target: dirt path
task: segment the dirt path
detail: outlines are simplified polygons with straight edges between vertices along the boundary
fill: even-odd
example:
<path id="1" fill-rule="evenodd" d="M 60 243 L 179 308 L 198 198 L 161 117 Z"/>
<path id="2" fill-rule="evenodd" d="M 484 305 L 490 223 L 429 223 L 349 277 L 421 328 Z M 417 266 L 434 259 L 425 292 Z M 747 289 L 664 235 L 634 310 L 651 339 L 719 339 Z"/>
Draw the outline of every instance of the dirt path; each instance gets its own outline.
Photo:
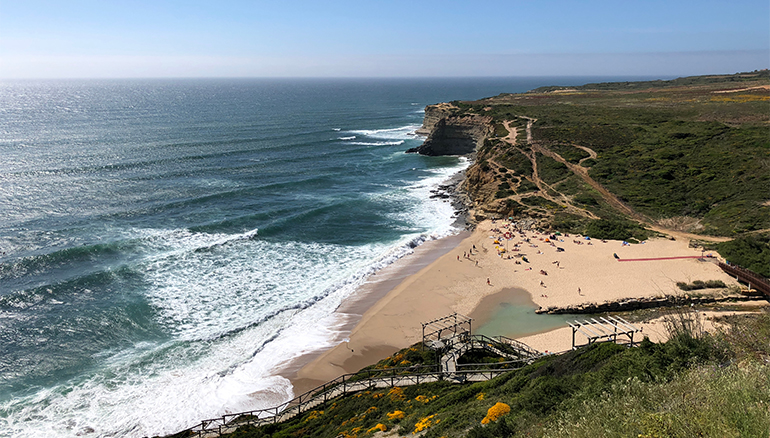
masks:
<path id="1" fill-rule="evenodd" d="M 584 209 L 574 206 L 565 195 L 561 195 L 561 199 L 556 199 L 548 193 L 548 189 L 554 192 L 560 193 L 542 180 L 538 174 L 536 156 L 537 152 L 550 157 L 563 164 L 573 173 L 578 176 L 601 195 L 604 200 L 616 210 L 633 219 L 643 224 L 648 228 L 656 232 L 668 235 L 678 240 L 698 240 L 714 242 L 725 242 L 733 239 L 725 237 L 704 236 L 675 230 L 661 226 L 650 218 L 638 212 L 621 200 L 589 175 L 588 169 L 578 164 L 574 164 L 567 161 L 562 156 L 543 145 L 533 141 L 532 126 L 538 119 L 521 116 L 517 116 L 527 120 L 526 129 L 527 141 L 533 151 L 528 154 L 517 148 L 529 158 L 533 167 L 532 181 L 539 187 L 542 196 L 552 202 L 565 206 L 569 211 L 597 219 L 596 215 Z M 503 139 L 515 148 L 518 129 L 510 127 L 511 121 L 505 121 L 504 125 L 510 134 Z M 596 159 L 598 153 L 587 147 L 573 144 L 572 146 L 588 152 L 589 157 L 582 159 L 580 163 L 587 159 Z"/>
<path id="2" fill-rule="evenodd" d="M 512 121 L 504 121 L 503 124 L 510 134 L 502 139 L 529 159 L 532 165 L 533 171 L 531 178 L 532 182 L 537 185 L 540 196 L 552 202 L 565 208 L 568 212 L 598 220 L 598 216 L 589 211 L 572 204 L 569 198 L 558 191 L 539 177 L 535 149 L 528 153 L 518 147 L 516 141 L 518 134 L 519 128 L 511 126 Z M 531 128 L 536 119 L 521 117 L 527 120 L 526 131 L 527 142 L 531 144 L 532 135 Z M 525 196 L 517 195 L 513 197 L 519 201 Z M 557 193 L 558 197 L 553 196 L 552 193 Z M 495 162 L 498 166 L 500 164 Z"/>
<path id="3" fill-rule="evenodd" d="M 587 169 L 579 165 L 573 164 L 566 160 L 557 153 L 539 144 L 531 144 L 533 151 L 539 152 L 554 159 L 563 164 L 571 171 L 582 179 L 594 189 L 601 194 L 605 201 L 617 210 L 628 216 L 638 221 L 647 223 L 651 223 L 652 221 L 623 202 L 603 186 L 589 176 Z"/>

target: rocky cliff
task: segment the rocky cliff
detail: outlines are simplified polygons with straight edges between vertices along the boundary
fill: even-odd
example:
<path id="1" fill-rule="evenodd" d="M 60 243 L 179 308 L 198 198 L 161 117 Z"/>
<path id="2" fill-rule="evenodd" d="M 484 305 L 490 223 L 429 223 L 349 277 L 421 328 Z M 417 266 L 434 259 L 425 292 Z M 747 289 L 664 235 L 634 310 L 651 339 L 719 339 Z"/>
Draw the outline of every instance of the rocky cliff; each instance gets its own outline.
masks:
<path id="1" fill-rule="evenodd" d="M 460 109 L 456 106 L 450 103 L 438 103 L 440 104 L 429 105 L 425 107 L 423 124 L 416 132 L 415 134 L 427 136 L 431 133 L 435 126 L 441 119 L 457 113 Z"/>
<path id="2" fill-rule="evenodd" d="M 427 106 L 423 126 L 416 133 L 421 134 L 428 133 L 425 142 L 420 146 L 407 151 L 433 156 L 444 155 L 466 155 L 475 152 L 492 132 L 492 118 L 478 115 L 457 115 L 459 108 L 447 103 Z"/>

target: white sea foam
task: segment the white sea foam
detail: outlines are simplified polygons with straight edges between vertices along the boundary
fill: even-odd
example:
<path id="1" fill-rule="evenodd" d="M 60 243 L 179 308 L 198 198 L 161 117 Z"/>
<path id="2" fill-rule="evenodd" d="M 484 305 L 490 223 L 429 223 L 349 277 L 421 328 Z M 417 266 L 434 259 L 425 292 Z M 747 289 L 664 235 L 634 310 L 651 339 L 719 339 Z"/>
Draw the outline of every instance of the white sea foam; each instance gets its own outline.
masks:
<path id="1" fill-rule="evenodd" d="M 355 145 L 370 146 L 389 146 L 400 145 L 404 143 L 406 141 L 402 140 L 397 140 L 399 141 L 392 141 L 370 142 L 350 142 L 349 144 Z"/>
<path id="2" fill-rule="evenodd" d="M 53 436 L 72 437 L 80 435 L 138 437 L 172 433 L 224 414 L 275 406 L 294 397 L 290 382 L 276 372 L 305 353 L 331 347 L 346 335 L 339 332 L 342 322 L 334 310 L 373 273 L 412 252 L 415 245 L 453 233 L 451 204 L 439 199 L 430 199 L 431 190 L 468 164 L 463 158 L 454 166 L 427 170 L 430 176 L 402 189 L 395 186 L 379 198 L 407 205 L 395 218 L 418 225 L 427 232 L 406 234 L 398 242 L 352 246 L 302 242 L 269 242 L 259 239 L 257 229 L 241 234 L 194 233 L 184 229 L 169 230 L 143 229 L 128 230 L 125 237 L 140 240 L 146 249 L 141 271 L 149 285 L 145 299 L 156 309 L 158 322 L 165 325 L 172 339 L 155 343 L 147 342 L 99 358 L 100 368 L 89 376 L 0 404 L 1 411 L 14 413 L 0 421 L 0 436 Z M 413 126 L 358 134 L 373 138 L 395 141 L 409 133 Z"/>
<path id="3" fill-rule="evenodd" d="M 451 203 L 441 198 L 431 198 L 432 192 L 438 185 L 443 183 L 459 172 L 467 168 L 470 163 L 466 157 L 459 157 L 456 165 L 446 167 L 430 169 L 429 176 L 403 189 L 419 208 L 405 209 L 398 213 L 393 213 L 393 218 L 409 223 L 420 224 L 433 231 L 428 236 L 432 239 L 444 237 L 457 232 L 453 217 L 455 210 Z M 381 195 L 387 198 L 394 197 L 398 198 L 404 195 L 394 192 Z"/>
<path id="4" fill-rule="evenodd" d="M 356 138 L 356 136 L 354 135 L 352 136 L 350 136 L 338 137 L 338 140 L 344 140 L 342 141 L 352 140 Z"/>
<path id="5" fill-rule="evenodd" d="M 398 140 L 404 140 L 410 138 L 410 134 L 420 127 L 420 125 L 407 125 L 405 126 L 387 129 L 367 130 L 358 130 L 350 131 L 351 133 L 379 139 Z"/>
<path id="6" fill-rule="evenodd" d="M 94 436 L 142 436 L 174 432 L 191 426 L 203 419 L 244 410 L 274 406 L 293 397 L 290 383 L 274 373 L 297 356 L 313 349 L 330 347 L 338 325 L 332 311 L 376 268 L 369 262 L 388 249 L 386 245 L 366 245 L 359 248 L 297 242 L 270 244 L 252 239 L 254 232 L 232 236 L 190 232 L 182 230 L 136 230 L 138 234 L 160 252 L 147 260 L 146 280 L 152 284 L 148 298 L 175 335 L 173 340 L 157 345 L 145 343 L 101 359 L 102 369 L 85 381 L 72 382 L 12 401 L 1 407 L 6 412 L 17 412 L 10 418 L 0 421 L 0 430 L 12 431 L 9 436 L 74 436 L 94 430 Z"/>

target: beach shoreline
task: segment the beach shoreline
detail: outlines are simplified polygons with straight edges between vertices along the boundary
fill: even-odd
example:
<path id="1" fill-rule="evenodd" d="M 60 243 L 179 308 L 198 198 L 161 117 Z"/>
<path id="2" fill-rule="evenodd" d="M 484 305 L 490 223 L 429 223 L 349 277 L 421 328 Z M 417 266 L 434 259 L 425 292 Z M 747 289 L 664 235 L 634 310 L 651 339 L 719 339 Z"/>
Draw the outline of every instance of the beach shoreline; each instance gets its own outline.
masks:
<path id="1" fill-rule="evenodd" d="M 413 253 L 402 258 L 374 274 L 337 308 L 335 313 L 342 322 L 336 337 L 337 346 L 332 349 L 340 347 L 359 323 L 366 312 L 388 295 L 391 291 L 408 278 L 434 262 L 438 258 L 455 249 L 461 241 L 471 234 L 467 229 L 435 240 L 430 240 L 415 248 Z M 294 394 L 299 395 L 338 376 L 325 379 L 317 379 L 312 376 L 299 378 L 299 372 L 316 361 L 330 349 L 314 351 L 294 359 L 279 371 L 279 375 L 290 380 L 294 389 Z M 353 372 L 372 364 L 396 351 L 402 347 L 389 347 L 368 346 L 365 353 L 358 356 L 352 354 L 355 364 L 346 364 L 345 369 L 356 368 Z M 355 368 L 360 362 L 362 365 Z"/>
<path id="2" fill-rule="evenodd" d="M 484 220 L 473 231 L 428 242 L 397 263 L 377 274 L 377 280 L 361 287 L 373 287 L 378 290 L 357 292 L 358 298 L 342 305 L 337 311 L 349 318 L 337 346 L 304 357 L 280 374 L 291 381 L 297 395 L 346 373 L 353 373 L 421 340 L 420 324 L 455 312 L 476 317 L 474 327 L 484 323 L 495 307 L 506 303 L 506 294 L 512 290 L 529 293 L 529 300 L 539 307 L 576 305 L 621 299 L 686 294 L 675 286 L 678 281 L 720 280 L 729 285 L 738 284 L 713 263 L 695 258 L 619 263 L 614 255 L 627 259 L 637 259 L 701 255 L 701 250 L 690 248 L 687 241 L 658 238 L 632 245 L 617 241 L 590 240 L 583 236 L 556 235 L 529 230 L 517 230 L 510 222 Z M 564 340 L 547 339 L 565 337 L 564 328 L 541 333 L 529 333 L 527 337 L 541 350 L 560 351 L 549 345 L 564 345 Z M 655 335 L 653 340 L 661 340 L 661 336 Z"/>

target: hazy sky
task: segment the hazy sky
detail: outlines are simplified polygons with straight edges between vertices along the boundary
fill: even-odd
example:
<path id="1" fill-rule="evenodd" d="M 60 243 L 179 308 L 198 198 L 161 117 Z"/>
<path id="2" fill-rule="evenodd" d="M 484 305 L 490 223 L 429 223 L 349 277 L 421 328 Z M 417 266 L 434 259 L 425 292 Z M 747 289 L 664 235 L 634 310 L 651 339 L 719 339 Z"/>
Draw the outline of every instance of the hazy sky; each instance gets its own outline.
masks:
<path id="1" fill-rule="evenodd" d="M 656 75 L 685 75 L 736 72 L 770 67 L 770 0 L 694 1 L 621 0 L 527 1 L 466 0 L 317 1 L 155 0 L 118 1 L 106 0 L 83 1 L 0 0 L 0 78 L 114 77 L 353 76 L 364 77 L 387 76 Z"/>

